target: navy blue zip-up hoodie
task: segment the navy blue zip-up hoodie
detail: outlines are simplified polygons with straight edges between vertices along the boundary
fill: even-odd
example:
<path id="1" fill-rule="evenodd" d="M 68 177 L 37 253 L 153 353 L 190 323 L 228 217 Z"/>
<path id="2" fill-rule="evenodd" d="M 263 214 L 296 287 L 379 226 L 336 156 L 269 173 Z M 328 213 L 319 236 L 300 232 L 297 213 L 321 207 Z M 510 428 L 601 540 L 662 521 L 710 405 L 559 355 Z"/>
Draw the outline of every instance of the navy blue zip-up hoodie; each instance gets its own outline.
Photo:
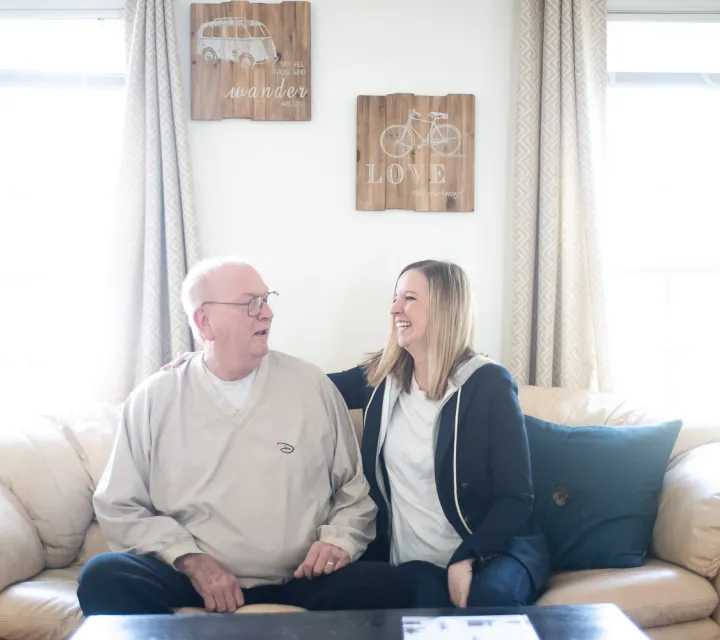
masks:
<path id="1" fill-rule="evenodd" d="M 550 576 L 550 562 L 544 538 L 534 530 L 532 523 L 533 493 L 528 444 L 523 415 L 517 396 L 517 384 L 507 370 L 482 356 L 475 356 L 458 367 L 448 384 L 451 393 L 447 396 L 435 425 L 435 479 L 441 506 L 446 517 L 463 540 L 451 559 L 450 564 L 469 558 L 483 560 L 500 553 L 512 555 L 526 567 L 538 592 L 544 588 Z M 369 386 L 363 368 L 357 368 L 330 375 L 350 409 L 364 409 L 364 429 L 361 447 L 364 470 L 370 486 L 370 494 L 378 506 L 377 536 L 366 552 L 365 559 L 389 561 L 391 523 L 389 483 L 382 448 L 390 414 L 400 392 L 400 384 L 389 376 L 375 389 Z"/>

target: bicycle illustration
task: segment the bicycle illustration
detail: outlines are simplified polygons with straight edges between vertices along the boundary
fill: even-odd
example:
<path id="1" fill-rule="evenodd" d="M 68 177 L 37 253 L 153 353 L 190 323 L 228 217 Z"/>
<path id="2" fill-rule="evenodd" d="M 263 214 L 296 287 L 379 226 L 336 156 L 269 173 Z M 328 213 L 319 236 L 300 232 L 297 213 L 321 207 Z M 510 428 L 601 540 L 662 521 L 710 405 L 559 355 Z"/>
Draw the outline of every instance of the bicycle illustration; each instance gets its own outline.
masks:
<path id="1" fill-rule="evenodd" d="M 448 119 L 448 113 L 430 112 L 430 120 L 422 120 L 421 113 L 414 109 L 408 111 L 408 121 L 403 125 L 395 124 L 387 127 L 381 135 L 380 140 L 381 147 L 386 154 L 394 158 L 400 158 L 406 156 L 415 148 L 419 149 L 428 146 L 441 156 L 451 156 L 457 153 L 460 148 L 462 136 L 458 128 L 449 124 L 437 124 L 438 120 Z M 431 125 L 427 134 L 424 138 L 413 126 L 413 121 L 423 122 Z M 420 143 L 416 145 L 416 137 L 420 139 Z"/>

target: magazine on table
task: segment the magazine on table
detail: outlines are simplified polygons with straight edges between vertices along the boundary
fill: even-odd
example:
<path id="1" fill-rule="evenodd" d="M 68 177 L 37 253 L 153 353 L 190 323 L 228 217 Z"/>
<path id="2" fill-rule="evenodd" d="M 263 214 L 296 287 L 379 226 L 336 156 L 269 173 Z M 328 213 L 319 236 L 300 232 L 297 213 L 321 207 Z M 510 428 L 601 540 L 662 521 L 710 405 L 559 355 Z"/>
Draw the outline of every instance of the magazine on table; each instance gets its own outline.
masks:
<path id="1" fill-rule="evenodd" d="M 403 640 L 540 640 L 526 615 L 490 615 L 488 616 L 441 616 L 433 617 L 411 616 L 403 616 Z"/>

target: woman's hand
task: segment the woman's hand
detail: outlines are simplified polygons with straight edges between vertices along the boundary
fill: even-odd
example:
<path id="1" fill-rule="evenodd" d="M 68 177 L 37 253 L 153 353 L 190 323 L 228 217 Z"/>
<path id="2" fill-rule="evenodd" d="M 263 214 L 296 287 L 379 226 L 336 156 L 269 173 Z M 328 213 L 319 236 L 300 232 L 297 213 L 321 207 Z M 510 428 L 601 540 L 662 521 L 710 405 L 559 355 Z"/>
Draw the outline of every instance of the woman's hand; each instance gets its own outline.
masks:
<path id="1" fill-rule="evenodd" d="M 177 368 L 193 355 L 193 352 L 185 352 L 174 360 L 169 363 L 164 365 L 160 370 L 165 371 Z"/>
<path id="2" fill-rule="evenodd" d="M 450 566 L 448 570 L 448 584 L 451 601 L 457 608 L 466 608 L 467 604 L 473 577 L 473 567 L 474 559 L 470 558 L 456 563 Z"/>

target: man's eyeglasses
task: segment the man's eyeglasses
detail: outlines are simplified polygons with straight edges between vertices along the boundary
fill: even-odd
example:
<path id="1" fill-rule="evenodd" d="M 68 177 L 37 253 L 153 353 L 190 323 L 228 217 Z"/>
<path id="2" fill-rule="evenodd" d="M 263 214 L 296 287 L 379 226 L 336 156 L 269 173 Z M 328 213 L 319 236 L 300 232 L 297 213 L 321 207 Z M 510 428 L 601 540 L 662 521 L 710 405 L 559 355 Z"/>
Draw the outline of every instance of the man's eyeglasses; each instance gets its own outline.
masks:
<path id="1" fill-rule="evenodd" d="M 210 301 L 206 301 L 201 304 L 201 307 L 210 304 L 226 305 L 238 307 L 247 307 L 248 316 L 254 317 L 258 316 L 261 312 L 264 305 L 272 302 L 279 294 L 273 291 L 270 291 L 263 295 L 254 297 L 247 302 L 232 302 Z"/>

